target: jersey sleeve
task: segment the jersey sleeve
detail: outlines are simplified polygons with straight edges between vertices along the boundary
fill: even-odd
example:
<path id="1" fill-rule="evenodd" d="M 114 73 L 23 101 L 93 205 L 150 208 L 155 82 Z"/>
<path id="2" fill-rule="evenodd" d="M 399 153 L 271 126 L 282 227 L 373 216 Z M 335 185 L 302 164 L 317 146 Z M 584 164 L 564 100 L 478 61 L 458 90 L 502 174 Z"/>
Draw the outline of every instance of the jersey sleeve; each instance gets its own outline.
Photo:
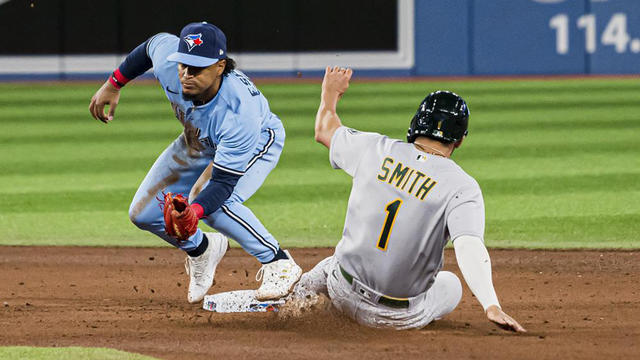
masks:
<path id="1" fill-rule="evenodd" d="M 460 236 L 466 235 L 479 237 L 480 239 L 484 239 L 485 219 L 485 214 L 484 203 L 481 191 L 479 185 L 474 181 L 473 183 L 463 187 L 454 194 L 447 207 L 447 219 L 446 219 L 448 231 L 451 239 L 455 239 Z"/>
<path id="2" fill-rule="evenodd" d="M 362 158 L 367 150 L 371 150 L 373 145 L 383 136 L 376 133 L 361 132 L 347 127 L 341 126 L 335 132 L 331 140 L 330 149 L 330 162 L 333 168 L 343 170 L 348 174 L 353 177 Z"/>
<path id="3" fill-rule="evenodd" d="M 244 118 L 235 113 L 231 113 L 223 120 L 223 125 L 219 137 L 216 152 L 213 163 L 214 167 L 232 174 L 241 175 L 245 172 L 248 162 L 252 159 L 259 140 L 260 130 L 260 126 L 250 119 Z"/>
<path id="4" fill-rule="evenodd" d="M 179 39 L 177 36 L 167 33 L 159 33 L 150 38 L 147 44 L 147 54 L 152 61 L 154 74 L 157 79 L 164 85 L 169 84 L 169 81 L 177 77 L 177 66 L 175 62 L 171 62 L 167 60 L 167 56 L 177 51 Z"/>

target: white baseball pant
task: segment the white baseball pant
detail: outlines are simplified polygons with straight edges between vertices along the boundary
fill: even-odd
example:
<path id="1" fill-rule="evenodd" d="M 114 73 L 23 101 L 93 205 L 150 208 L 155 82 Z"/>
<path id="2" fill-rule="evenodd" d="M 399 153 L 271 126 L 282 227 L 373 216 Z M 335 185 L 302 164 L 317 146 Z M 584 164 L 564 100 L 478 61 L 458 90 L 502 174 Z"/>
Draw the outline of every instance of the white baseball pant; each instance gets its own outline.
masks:
<path id="1" fill-rule="evenodd" d="M 332 256 L 321 261 L 310 271 L 302 275 L 301 279 L 294 289 L 293 296 L 302 298 L 308 296 L 322 293 L 329 296 L 334 307 L 345 315 L 366 326 L 379 328 L 410 329 L 421 328 L 453 311 L 460 301 L 462 294 L 461 282 L 455 274 L 447 271 L 439 271 L 431 287 L 425 292 L 409 299 L 409 308 L 394 308 L 372 301 L 354 290 L 358 286 L 355 281 L 351 284 L 345 279 L 341 272 L 336 258 Z"/>

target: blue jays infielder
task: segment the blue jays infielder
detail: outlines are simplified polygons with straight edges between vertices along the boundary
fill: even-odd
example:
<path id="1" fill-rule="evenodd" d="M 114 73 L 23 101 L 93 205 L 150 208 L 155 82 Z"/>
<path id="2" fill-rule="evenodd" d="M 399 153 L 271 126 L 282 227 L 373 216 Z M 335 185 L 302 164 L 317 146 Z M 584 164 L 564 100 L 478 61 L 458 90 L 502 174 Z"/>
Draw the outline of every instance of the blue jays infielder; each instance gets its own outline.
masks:
<path id="1" fill-rule="evenodd" d="M 267 100 L 243 72 L 235 70 L 235 62 L 227 57 L 226 38 L 223 32 L 214 25 L 203 22 L 189 24 L 183 28 L 179 37 L 165 33 L 156 34 L 133 50 L 92 98 L 89 109 L 93 117 L 107 123 L 112 120 L 120 95 L 120 88 L 152 67 L 155 74 L 172 106 L 176 116 L 186 129 L 158 158 L 138 189 L 131 204 L 129 214 L 132 222 L 141 229 L 152 232 L 171 244 L 187 252 L 186 267 L 190 277 L 188 301 L 194 303 L 201 301 L 213 283 L 215 268 L 228 248 L 226 235 L 238 241 L 245 250 L 264 264 L 256 278 L 265 277 L 255 296 L 260 300 L 279 298 L 287 294 L 300 277 L 302 271 L 287 252 L 282 250 L 277 241 L 243 203 L 254 194 L 277 163 L 284 145 L 285 131 L 279 118 L 271 112 Z M 187 194 L 211 161 L 213 166 L 211 179 L 188 207 L 187 212 L 195 215 L 192 220 L 202 219 L 220 233 L 204 233 L 199 229 L 184 241 L 179 241 L 166 233 L 163 213 L 156 199 L 166 192 Z M 110 106 L 108 116 L 104 112 L 105 104 Z"/>

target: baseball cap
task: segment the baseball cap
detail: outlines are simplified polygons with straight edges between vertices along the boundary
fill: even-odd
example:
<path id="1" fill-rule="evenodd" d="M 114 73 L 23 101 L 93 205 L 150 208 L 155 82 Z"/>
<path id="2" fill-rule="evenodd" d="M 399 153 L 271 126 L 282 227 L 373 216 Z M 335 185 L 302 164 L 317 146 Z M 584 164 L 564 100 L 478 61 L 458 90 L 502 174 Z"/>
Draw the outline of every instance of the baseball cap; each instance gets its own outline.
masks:
<path id="1" fill-rule="evenodd" d="M 207 67 L 217 62 L 218 60 L 226 58 L 226 37 L 222 31 L 217 27 L 206 22 L 197 22 L 186 25 L 182 30 L 180 34 L 180 40 L 177 52 L 170 54 L 167 58 L 168 61 L 178 62 L 186 65 L 198 67 Z"/>

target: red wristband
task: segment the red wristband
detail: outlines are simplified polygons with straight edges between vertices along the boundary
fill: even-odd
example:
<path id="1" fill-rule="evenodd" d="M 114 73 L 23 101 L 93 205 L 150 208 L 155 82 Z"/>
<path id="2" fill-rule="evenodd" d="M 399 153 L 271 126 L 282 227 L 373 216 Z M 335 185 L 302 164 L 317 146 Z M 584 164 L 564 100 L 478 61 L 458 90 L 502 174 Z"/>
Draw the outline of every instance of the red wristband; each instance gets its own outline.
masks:
<path id="1" fill-rule="evenodd" d="M 109 78 L 109 82 L 115 87 L 118 89 L 120 89 L 124 86 L 131 80 L 127 78 L 120 72 L 119 68 L 118 67 L 111 75 Z"/>
<path id="2" fill-rule="evenodd" d="M 204 210 L 202 206 L 200 204 L 196 203 L 192 203 L 190 206 L 194 211 L 198 219 L 202 219 L 204 216 Z"/>

